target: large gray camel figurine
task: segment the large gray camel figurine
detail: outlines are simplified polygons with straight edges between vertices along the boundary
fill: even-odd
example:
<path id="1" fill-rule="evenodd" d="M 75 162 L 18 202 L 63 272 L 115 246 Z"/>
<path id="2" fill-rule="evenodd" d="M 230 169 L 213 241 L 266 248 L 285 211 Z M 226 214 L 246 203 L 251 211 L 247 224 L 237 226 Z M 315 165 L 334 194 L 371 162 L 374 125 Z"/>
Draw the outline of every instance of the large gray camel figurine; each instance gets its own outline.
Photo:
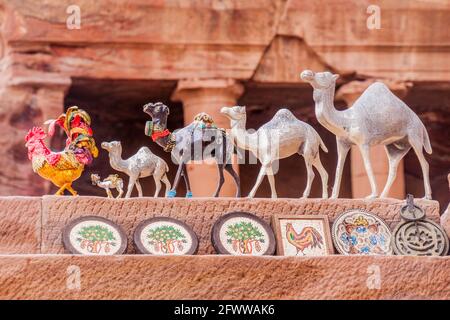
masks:
<path id="1" fill-rule="evenodd" d="M 246 109 L 242 106 L 236 106 L 232 107 L 222 107 L 221 112 L 231 120 L 231 130 L 230 135 L 234 140 L 237 146 L 250 151 L 258 158 L 261 163 L 261 167 L 257 180 L 248 197 L 253 197 L 266 174 L 270 184 L 272 199 L 277 197 L 275 185 L 273 167 L 274 161 L 288 157 L 296 153 L 304 157 L 307 170 L 307 185 L 302 196 L 306 198 L 309 196 L 313 180 L 315 176 L 312 166 L 317 169 L 321 177 L 322 183 L 322 197 L 327 199 L 328 195 L 327 189 L 328 187 L 328 175 L 321 162 L 319 150 L 320 148 L 326 152 L 328 151 L 322 140 L 316 131 L 308 124 L 299 120 L 287 109 L 280 109 L 271 120 L 262 126 L 255 133 L 248 133 L 246 129 Z"/>
<path id="2" fill-rule="evenodd" d="M 151 117 L 152 121 L 146 129 L 146 134 L 152 137 L 152 140 L 162 147 L 167 152 L 171 152 L 172 158 L 178 163 L 178 168 L 172 189 L 168 194 L 169 197 L 175 197 L 178 184 L 181 176 L 183 176 L 187 190 L 186 197 L 192 197 L 189 180 L 186 168 L 186 163 L 191 160 L 204 160 L 210 158 L 214 158 L 217 164 L 219 176 L 219 181 L 213 197 L 218 197 L 224 182 L 223 170 L 225 169 L 233 178 L 237 189 L 236 193 L 236 197 L 240 197 L 240 180 L 238 174 L 233 170 L 231 159 L 233 153 L 234 147 L 225 131 L 217 128 L 213 123 L 211 117 L 204 113 L 197 115 L 191 124 L 172 133 L 167 128 L 167 118 L 169 114 L 169 108 L 161 102 L 149 103 L 143 106 L 143 111 Z"/>
<path id="3" fill-rule="evenodd" d="M 432 150 L 428 134 L 425 127 L 417 115 L 402 101 L 391 92 L 386 85 L 380 82 L 376 82 L 369 86 L 355 102 L 352 107 L 342 111 L 336 110 L 333 103 L 334 99 L 336 81 L 338 75 L 327 72 L 315 73 L 309 70 L 301 72 L 301 78 L 311 84 L 313 88 L 313 98 L 315 102 L 315 112 L 318 120 L 323 126 L 336 135 L 337 142 L 338 160 L 332 198 L 338 198 L 342 173 L 346 157 L 351 145 L 357 145 L 362 155 L 366 172 L 370 181 L 371 191 L 370 199 L 378 196 L 377 187 L 370 159 L 369 148 L 374 145 L 384 145 L 389 161 L 389 172 L 387 182 L 381 194 L 382 199 L 387 196 L 396 176 L 398 164 L 411 148 L 415 151 L 421 166 L 424 180 L 425 198 L 431 199 L 431 190 L 429 178 L 429 166 L 423 154 L 423 149 L 431 155 Z"/>
<path id="4" fill-rule="evenodd" d="M 171 186 L 167 176 L 167 172 L 169 169 L 165 161 L 151 152 L 150 148 L 144 147 L 140 148 L 137 153 L 126 160 L 122 159 L 122 147 L 120 141 L 113 141 L 111 142 L 102 142 L 101 147 L 109 152 L 110 165 L 115 170 L 126 173 L 129 177 L 129 182 L 125 198 L 129 198 L 134 187 L 136 186 L 139 198 L 143 196 L 142 188 L 140 184 L 139 179 L 144 177 L 153 176 L 155 183 L 155 192 L 154 197 L 158 197 L 161 187 L 161 180 L 165 185 L 166 193 L 170 190 Z"/>

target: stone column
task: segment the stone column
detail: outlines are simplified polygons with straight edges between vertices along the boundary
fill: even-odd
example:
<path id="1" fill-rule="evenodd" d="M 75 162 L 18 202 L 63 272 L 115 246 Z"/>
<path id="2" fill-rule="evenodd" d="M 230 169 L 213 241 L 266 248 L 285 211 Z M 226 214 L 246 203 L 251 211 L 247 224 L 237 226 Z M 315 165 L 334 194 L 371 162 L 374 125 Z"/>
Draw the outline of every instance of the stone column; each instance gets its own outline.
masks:
<path id="1" fill-rule="evenodd" d="M 353 198 L 362 198 L 368 196 L 371 192 L 369 181 L 365 169 L 363 160 L 360 152 L 357 146 L 352 146 L 350 154 L 351 166 L 352 193 Z M 378 189 L 380 195 L 388 178 L 389 165 L 386 152 L 383 146 L 375 146 L 371 148 L 370 155 L 372 165 Z M 353 81 L 346 84 L 341 87 L 336 94 L 336 99 L 343 100 L 351 107 L 369 85 L 377 80 L 371 79 L 364 81 Z M 393 184 L 389 193 L 389 197 L 400 199 L 405 199 L 405 186 L 404 165 L 403 160 L 399 164 L 396 179 Z M 407 82 L 403 82 L 380 80 L 390 87 L 391 91 L 401 99 L 405 97 L 412 84 Z"/>
<path id="2" fill-rule="evenodd" d="M 184 118 L 185 125 L 191 123 L 196 115 L 201 112 L 206 112 L 212 117 L 219 128 L 229 128 L 230 124 L 229 120 L 219 112 L 222 106 L 234 106 L 244 90 L 241 84 L 232 79 L 209 79 L 207 80 L 180 80 L 172 96 L 172 100 L 183 102 Z M 199 196 L 212 196 L 215 192 L 218 180 L 218 173 L 216 164 L 188 164 L 188 171 L 192 190 L 194 197 Z M 234 196 L 236 191 L 233 180 L 229 174 L 224 171 L 225 182 L 221 191 L 220 196 Z M 233 166 L 236 172 L 238 172 L 238 165 L 235 157 L 233 160 Z"/>
<path id="3" fill-rule="evenodd" d="M 42 126 L 45 120 L 59 116 L 64 110 L 64 98 L 66 91 L 70 84 L 70 79 L 55 75 L 51 77 L 33 75 L 33 77 L 22 77 L 5 75 L 0 78 L 0 146 L 2 153 L 0 160 L 0 195 L 41 195 L 46 194 L 50 191 L 51 183 L 41 178 L 33 172 L 31 162 L 28 158 L 24 139 L 28 130 L 35 126 Z"/>

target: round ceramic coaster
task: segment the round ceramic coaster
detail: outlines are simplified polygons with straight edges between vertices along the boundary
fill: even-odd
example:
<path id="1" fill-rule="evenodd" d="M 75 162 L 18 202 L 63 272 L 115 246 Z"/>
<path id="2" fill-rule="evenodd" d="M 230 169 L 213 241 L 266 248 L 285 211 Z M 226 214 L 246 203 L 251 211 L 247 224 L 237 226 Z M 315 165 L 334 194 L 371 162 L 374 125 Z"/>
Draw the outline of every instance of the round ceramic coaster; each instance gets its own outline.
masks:
<path id="1" fill-rule="evenodd" d="M 139 224 L 135 230 L 133 238 L 136 249 L 143 254 L 168 255 L 192 255 L 196 253 L 198 249 L 198 239 L 193 229 L 183 222 L 178 220 L 166 217 L 156 217 L 144 221 Z"/>
<path id="2" fill-rule="evenodd" d="M 212 229 L 212 243 L 217 253 L 221 254 L 242 255 L 273 255 L 275 252 L 276 244 L 274 234 L 270 226 L 263 220 L 252 214 L 241 212 L 233 212 L 225 215 L 218 219 Z"/>
<path id="3" fill-rule="evenodd" d="M 333 242 L 339 253 L 346 255 L 362 254 L 369 255 L 387 255 L 392 254 L 392 235 L 390 230 L 385 222 L 374 214 L 361 210 L 351 210 L 340 215 L 334 222 L 332 229 Z"/>
<path id="4" fill-rule="evenodd" d="M 105 218 L 96 216 L 86 216 L 72 220 L 64 229 L 62 235 L 63 244 L 66 250 L 73 254 L 94 255 L 108 255 L 123 254 L 127 247 L 127 237 L 122 228 L 113 222 Z"/>

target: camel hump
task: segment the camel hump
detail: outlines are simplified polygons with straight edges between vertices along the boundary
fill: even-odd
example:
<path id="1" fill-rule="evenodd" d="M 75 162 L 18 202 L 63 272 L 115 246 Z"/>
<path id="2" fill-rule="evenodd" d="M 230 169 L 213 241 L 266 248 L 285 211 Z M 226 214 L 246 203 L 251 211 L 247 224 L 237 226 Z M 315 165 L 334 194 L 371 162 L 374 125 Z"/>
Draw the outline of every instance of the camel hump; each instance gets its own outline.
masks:
<path id="1" fill-rule="evenodd" d="M 401 101 L 389 88 L 387 85 L 382 82 L 377 81 L 377 82 L 372 83 L 362 94 L 355 102 L 355 105 L 358 100 L 371 99 L 377 99 L 374 101 L 380 101 L 380 99 L 393 99 L 391 98 L 397 99 Z"/>
<path id="2" fill-rule="evenodd" d="M 281 108 L 283 109 L 279 109 L 274 116 L 273 119 L 278 119 L 281 121 L 290 121 L 288 122 L 295 121 L 299 121 L 291 111 L 285 108 Z"/>
<path id="3" fill-rule="evenodd" d="M 208 114 L 204 112 L 201 112 L 194 117 L 194 124 L 196 124 L 201 128 L 217 128 L 212 117 Z"/>
<path id="4" fill-rule="evenodd" d="M 153 154 L 153 153 L 148 147 L 144 146 L 142 147 L 138 150 L 138 153 L 144 153 Z"/>

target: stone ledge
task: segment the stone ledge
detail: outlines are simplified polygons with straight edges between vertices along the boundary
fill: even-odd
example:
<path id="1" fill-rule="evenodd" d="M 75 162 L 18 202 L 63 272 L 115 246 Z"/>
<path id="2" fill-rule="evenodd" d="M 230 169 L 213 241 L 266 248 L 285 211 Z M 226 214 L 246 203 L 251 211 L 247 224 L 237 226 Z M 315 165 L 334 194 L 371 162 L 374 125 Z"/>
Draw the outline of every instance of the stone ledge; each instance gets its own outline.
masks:
<path id="1" fill-rule="evenodd" d="M 450 257 L 417 257 L 395 256 L 386 257 L 356 256 L 334 256 L 308 258 L 294 257 L 266 257 L 194 256 L 163 257 L 139 255 L 107 256 L 101 257 L 62 255 L 0 255 L 0 299 L 450 299 Z M 80 289 L 68 289 L 66 283 L 75 283 L 76 275 L 72 272 L 78 267 L 80 271 Z M 379 290 L 371 286 L 378 270 L 381 277 Z"/>
<path id="2" fill-rule="evenodd" d="M 0 253 L 4 254 L 23 253 L 40 253 L 41 239 L 41 198 L 33 197 L 0 197 Z"/>
<path id="3" fill-rule="evenodd" d="M 110 199 L 102 197 L 67 197 L 45 196 L 41 198 L 21 197 L 0 197 L 0 253 L 46 253 L 51 254 L 64 252 L 61 240 L 61 230 L 69 221 L 80 216 L 93 214 L 109 218 L 124 227 L 130 240 L 133 231 L 139 222 L 145 219 L 159 215 L 180 219 L 193 227 L 200 239 L 199 254 L 214 254 L 210 241 L 210 233 L 213 223 L 222 215 L 231 211 L 246 211 L 254 213 L 268 222 L 275 213 L 284 214 L 327 214 L 331 222 L 342 212 L 351 209 L 358 208 L 368 210 L 380 216 L 393 228 L 399 221 L 399 209 L 405 203 L 400 200 L 390 199 L 376 200 L 352 199 L 269 199 L 257 198 L 253 199 L 239 198 L 194 198 L 190 199 L 178 198 L 173 199 L 157 198 Z M 437 201 L 418 200 L 417 203 L 424 208 L 428 217 L 439 224 L 439 205 Z M 133 253 L 134 249 L 130 241 L 128 253 Z"/>
<path id="4" fill-rule="evenodd" d="M 391 199 L 377 200 L 345 199 L 266 199 L 258 198 L 254 199 L 238 198 L 194 198 L 190 199 L 180 198 L 169 199 L 165 198 L 148 198 L 112 199 L 101 197 L 78 197 L 74 198 L 66 197 L 44 196 L 42 206 L 42 235 L 41 252 L 51 254 L 64 252 L 61 242 L 61 230 L 69 221 L 80 216 L 94 214 L 106 217 L 121 225 L 127 232 L 129 241 L 132 239 L 132 233 L 136 227 L 142 220 L 159 215 L 166 216 L 182 220 L 192 227 L 199 237 L 199 254 L 211 254 L 215 253 L 210 240 L 210 233 L 214 222 L 225 213 L 232 211 L 247 211 L 255 214 L 270 223 L 271 218 L 275 213 L 284 214 L 327 214 L 332 223 L 339 213 L 354 208 L 358 208 L 368 210 L 382 217 L 392 228 L 398 223 L 400 207 L 404 205 L 403 201 Z M 426 210 L 427 216 L 439 223 L 439 204 L 435 201 L 420 201 L 418 203 Z M 129 242 L 128 253 L 134 253 L 133 244 Z"/>

